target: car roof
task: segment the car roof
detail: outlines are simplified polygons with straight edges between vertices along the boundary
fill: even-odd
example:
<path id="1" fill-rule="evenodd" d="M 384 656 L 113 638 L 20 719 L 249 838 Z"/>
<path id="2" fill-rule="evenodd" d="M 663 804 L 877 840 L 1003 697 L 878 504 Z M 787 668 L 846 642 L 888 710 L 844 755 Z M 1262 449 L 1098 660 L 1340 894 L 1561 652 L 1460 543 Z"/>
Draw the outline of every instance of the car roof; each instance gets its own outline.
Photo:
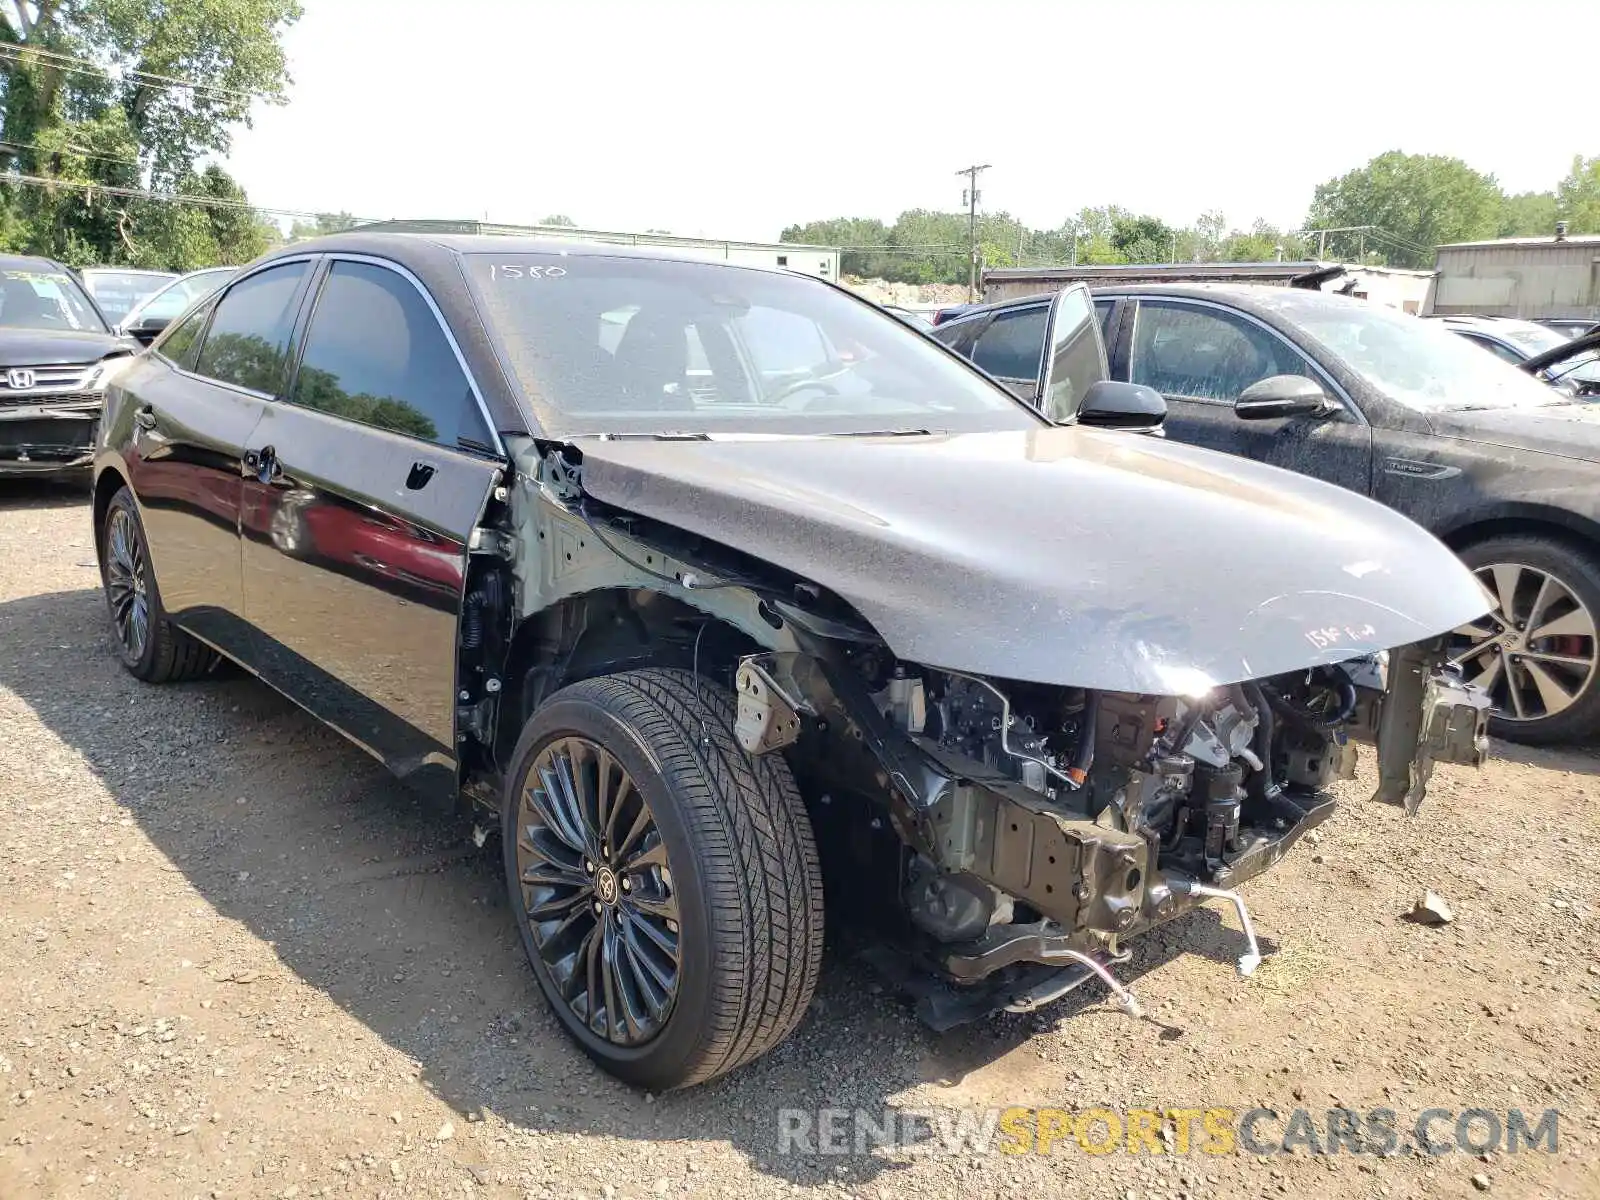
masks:
<path id="1" fill-rule="evenodd" d="M 41 256 L 9 255 L 0 255 L 0 269 L 9 270 L 17 270 L 36 269 L 42 265 L 47 266 L 55 270 L 64 272 L 68 269 L 56 260 Z"/>
<path id="2" fill-rule="evenodd" d="M 719 265 L 790 275 L 798 274 L 779 269 L 712 259 L 671 247 L 633 246 L 614 243 L 573 241 L 518 235 L 380 231 L 365 232 L 358 229 L 292 243 L 269 254 L 267 258 L 288 257 L 308 253 L 351 253 L 379 255 L 409 266 L 409 257 L 444 251 L 454 255 L 481 254 L 549 254 L 573 257 L 622 257 L 693 263 L 715 262 Z"/>
<path id="3" fill-rule="evenodd" d="M 178 273 L 164 270 L 138 268 L 109 265 L 98 265 L 81 268 L 79 274 L 100 273 L 110 273 L 155 276 L 165 278 L 176 278 Z"/>
<path id="4" fill-rule="evenodd" d="M 1089 289 L 1093 297 L 1144 296 L 1182 298 L 1219 301 L 1262 316 L 1294 309 L 1328 309 L 1366 302 L 1312 288 L 1224 282 L 1189 282 L 1185 283 L 1116 283 L 1094 286 Z M 948 319 L 941 324 L 941 328 L 968 321 L 991 312 L 1050 301 L 1056 293 L 1040 293 L 987 303 Z"/>

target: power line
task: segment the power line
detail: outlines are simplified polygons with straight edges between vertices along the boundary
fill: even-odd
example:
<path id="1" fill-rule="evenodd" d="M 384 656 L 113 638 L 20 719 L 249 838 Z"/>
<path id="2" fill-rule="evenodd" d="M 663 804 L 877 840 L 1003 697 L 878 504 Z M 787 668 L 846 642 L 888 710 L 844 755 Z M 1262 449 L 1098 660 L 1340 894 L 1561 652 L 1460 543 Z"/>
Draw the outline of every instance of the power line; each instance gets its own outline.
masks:
<path id="1" fill-rule="evenodd" d="M 141 188 L 126 187 L 17 173 L 0 173 L 0 184 L 22 184 L 39 187 L 76 189 L 90 194 L 97 193 L 169 203 L 175 203 L 234 210 L 242 210 L 276 216 L 315 219 L 324 214 L 309 211 L 272 208 L 249 202 L 226 198 L 177 193 L 163 193 Z M 376 218 L 354 218 L 358 221 L 368 221 Z"/>
<path id="2" fill-rule="evenodd" d="M 106 155 L 74 147 L 49 147 L 31 143 L 0 141 L 0 152 L 13 152 L 24 149 L 46 154 L 72 155 L 138 167 L 143 167 L 139 160 Z"/>
<path id="3" fill-rule="evenodd" d="M 157 83 L 198 92 L 209 92 L 251 99 L 274 99 L 269 93 L 252 92 L 211 83 L 195 81 L 131 67 L 117 73 L 90 59 L 64 54 L 25 44 L 7 43 L 0 45 L 0 62 L 9 62 L 18 65 L 26 65 L 26 55 L 32 54 L 46 60 L 43 64 L 64 71 L 101 77 L 120 82 L 127 78 L 144 83 Z"/>

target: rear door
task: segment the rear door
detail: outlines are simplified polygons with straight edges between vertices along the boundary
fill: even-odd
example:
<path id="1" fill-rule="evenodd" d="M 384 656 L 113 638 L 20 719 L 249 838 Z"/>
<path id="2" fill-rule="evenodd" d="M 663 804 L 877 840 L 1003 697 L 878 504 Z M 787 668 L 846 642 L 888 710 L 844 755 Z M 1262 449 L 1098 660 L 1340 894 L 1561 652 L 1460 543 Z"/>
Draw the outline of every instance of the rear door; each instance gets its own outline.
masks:
<path id="1" fill-rule="evenodd" d="M 1295 470 L 1367 495 L 1371 486 L 1372 435 L 1370 425 L 1320 368 L 1281 335 L 1247 314 L 1208 301 L 1141 297 L 1131 313 L 1121 313 L 1118 342 L 1127 347 L 1127 380 L 1154 388 L 1167 400 L 1169 412 L 1163 427 L 1170 438 Z M 1234 414 L 1234 403 L 1245 387 L 1275 375 L 1303 375 L 1316 380 L 1340 407 L 1330 416 L 1245 421 Z M 1125 328 L 1131 315 L 1131 335 Z"/>
<path id="2" fill-rule="evenodd" d="M 456 788 L 455 713 L 457 642 L 469 540 L 504 466 L 499 442 L 452 337 L 419 281 L 394 264 L 375 259 L 330 255 L 317 281 L 286 403 L 271 405 L 249 440 L 244 503 L 244 587 L 246 612 L 264 642 L 262 673 L 276 686 L 383 760 L 395 773 L 425 792 L 452 799 Z"/>
<path id="3" fill-rule="evenodd" d="M 165 609 L 179 623 L 234 657 L 249 663 L 254 646 L 244 619 L 239 533 L 242 459 L 248 436 L 285 383 L 291 331 L 311 268 L 310 259 L 278 261 L 237 281 L 218 301 L 200 308 L 172 330 L 119 381 L 120 400 L 110 440 L 124 446 L 130 484 L 138 500 Z"/>

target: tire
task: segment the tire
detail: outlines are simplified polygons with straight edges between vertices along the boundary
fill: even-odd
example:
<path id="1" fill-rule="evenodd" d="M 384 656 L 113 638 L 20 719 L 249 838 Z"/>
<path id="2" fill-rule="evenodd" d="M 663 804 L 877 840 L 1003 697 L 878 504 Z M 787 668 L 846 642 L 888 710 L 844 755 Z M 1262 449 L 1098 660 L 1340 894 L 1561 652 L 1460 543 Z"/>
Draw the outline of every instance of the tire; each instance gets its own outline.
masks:
<path id="1" fill-rule="evenodd" d="M 123 666 L 138 680 L 155 684 L 195 679 L 213 670 L 219 658 L 213 650 L 176 626 L 166 617 L 148 550 L 148 542 L 133 496 L 126 486 L 116 492 L 107 507 L 100 535 L 100 568 L 115 640 Z M 143 636 L 134 636 L 129 618 L 136 618 L 142 609 Z"/>
<path id="2" fill-rule="evenodd" d="M 1600 563 L 1591 551 L 1557 537 L 1529 534 L 1490 538 L 1464 547 L 1458 554 L 1501 603 L 1496 615 L 1460 630 L 1452 640 L 1451 656 L 1461 663 L 1468 679 L 1487 686 L 1495 706 L 1489 724 L 1496 737 L 1529 744 L 1549 744 L 1582 740 L 1600 731 Z M 1501 591 L 1512 593 L 1510 614 Z M 1540 629 L 1553 631 L 1543 637 L 1533 637 Z"/>
<path id="3" fill-rule="evenodd" d="M 565 1029 L 604 1070 L 633 1085 L 658 1092 L 695 1085 L 735 1069 L 782 1043 L 802 1018 L 816 986 L 823 944 L 822 880 L 811 825 L 787 764 L 779 754 L 749 757 L 733 738 L 734 701 L 725 689 L 680 670 L 628 671 L 579 682 L 556 693 L 531 716 L 514 751 L 504 804 L 502 846 L 512 910 L 537 981 Z M 571 840 L 562 843 L 554 808 L 565 778 L 579 780 L 592 796 L 614 795 L 612 826 L 628 825 L 640 800 L 655 824 L 629 848 L 598 819 L 578 842 L 602 847 L 602 856 L 570 866 Z M 653 970 L 642 970 L 645 920 L 656 933 L 675 932 L 677 966 L 672 999 L 650 1022 L 613 1031 L 613 1012 L 627 1016 L 630 996 L 659 999 L 664 987 Z M 623 963 L 612 977 L 601 974 L 600 1000 L 616 993 L 617 1003 L 591 1002 L 596 975 L 578 966 L 592 960 Z M 616 780 L 601 752 L 631 779 L 634 795 Z M 677 921 L 660 919 L 669 889 Z M 580 933 L 585 912 L 599 945 Z M 626 868 L 629 854 L 636 862 L 654 858 L 655 867 Z M 625 993 L 625 974 L 638 985 Z M 598 817 L 599 803 L 583 810 Z"/>

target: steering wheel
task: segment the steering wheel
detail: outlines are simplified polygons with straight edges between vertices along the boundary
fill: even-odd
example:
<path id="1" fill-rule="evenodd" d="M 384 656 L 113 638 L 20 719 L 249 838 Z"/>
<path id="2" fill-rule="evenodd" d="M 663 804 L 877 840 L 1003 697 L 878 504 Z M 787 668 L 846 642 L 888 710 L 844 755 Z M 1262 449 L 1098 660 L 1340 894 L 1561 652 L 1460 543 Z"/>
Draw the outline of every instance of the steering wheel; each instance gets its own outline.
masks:
<path id="1" fill-rule="evenodd" d="M 839 393 L 837 386 L 823 378 L 808 376 L 791 381 L 780 387 L 773 393 L 763 398 L 763 404 L 776 406 L 794 395 L 807 390 L 817 390 L 828 396 L 838 397 Z"/>

